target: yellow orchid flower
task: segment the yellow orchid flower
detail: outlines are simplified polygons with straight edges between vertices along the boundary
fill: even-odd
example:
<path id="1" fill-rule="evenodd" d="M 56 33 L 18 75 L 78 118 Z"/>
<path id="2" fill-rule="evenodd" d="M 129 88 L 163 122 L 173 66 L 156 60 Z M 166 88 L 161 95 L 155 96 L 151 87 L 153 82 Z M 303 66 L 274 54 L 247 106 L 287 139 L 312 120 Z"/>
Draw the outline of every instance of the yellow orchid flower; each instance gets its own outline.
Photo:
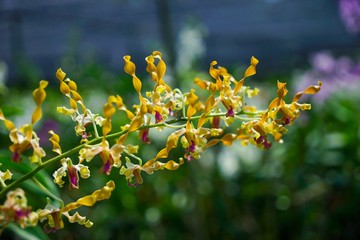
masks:
<path id="1" fill-rule="evenodd" d="M 80 173 L 81 178 L 85 179 L 90 177 L 90 171 L 88 167 L 80 163 L 75 165 L 73 164 L 71 159 L 69 158 L 65 158 L 61 160 L 61 162 L 62 166 L 53 173 L 54 181 L 59 187 L 62 187 L 65 182 L 61 178 L 64 177 L 68 174 L 69 182 L 70 183 L 69 188 L 72 189 L 78 189 L 79 187 L 79 178 L 78 173 Z"/>
<path id="2" fill-rule="evenodd" d="M 104 187 L 95 191 L 90 195 L 81 198 L 74 202 L 70 203 L 65 206 L 61 208 L 55 207 L 49 203 L 47 205 L 44 209 L 41 209 L 36 212 L 37 218 L 42 222 L 46 220 L 48 221 L 47 226 L 47 232 L 53 232 L 64 227 L 64 222 L 63 224 L 62 215 L 68 218 L 69 222 L 73 223 L 76 222 L 81 225 L 83 225 L 88 228 L 94 224 L 92 222 L 86 219 L 86 217 L 82 217 L 78 212 L 70 216 L 69 212 L 83 206 L 91 207 L 99 201 L 105 200 L 110 198 L 112 192 L 115 188 L 115 183 L 112 181 L 108 181 Z"/>
<path id="3" fill-rule="evenodd" d="M 5 181 L 8 180 L 10 180 L 11 179 L 13 174 L 11 172 L 8 168 L 5 172 L 2 172 L 0 169 L 0 183 L 2 187 L 6 187 Z M 2 165 L 0 162 L 0 166 Z"/>
<path id="4" fill-rule="evenodd" d="M 41 106 L 44 101 L 46 97 L 45 89 L 49 83 L 43 79 L 39 84 L 39 87 L 33 91 L 33 97 L 36 107 L 32 115 L 31 124 L 26 124 L 18 128 L 16 128 L 13 122 L 5 118 L 4 115 L 0 108 L 0 120 L 4 121 L 5 125 L 10 132 L 9 137 L 13 144 L 9 148 L 12 153 L 13 151 L 12 160 L 16 162 L 21 162 L 21 155 L 26 149 L 33 148 L 33 155 L 28 158 L 33 163 L 39 162 L 46 154 L 44 150 L 40 147 L 39 143 L 39 139 L 36 134 L 33 130 L 33 125 L 42 118 L 42 113 Z"/>
<path id="5" fill-rule="evenodd" d="M 90 161 L 97 155 L 99 155 L 103 161 L 103 167 L 99 170 L 102 172 L 108 175 L 110 174 L 112 166 L 117 168 L 121 166 L 121 159 L 120 161 L 121 154 L 126 147 L 123 146 L 118 144 L 114 144 L 110 149 L 108 141 L 104 140 L 100 143 L 102 144 L 92 145 L 86 145 L 86 148 L 81 149 L 79 153 L 80 154 L 79 159 L 80 163 L 84 161 L 85 160 L 89 162 Z"/>
<path id="6" fill-rule="evenodd" d="M 36 226 L 37 222 L 38 222 L 38 218 L 36 213 L 31 211 L 31 209 L 28 205 L 24 190 L 18 188 L 13 191 L 8 192 L 7 197 L 3 205 L 0 205 L 0 226 L 4 227 L 8 225 L 9 223 L 14 222 L 18 224 L 23 228 L 31 226 Z"/>
<path id="7" fill-rule="evenodd" d="M 173 160 L 169 160 L 168 162 L 164 163 L 160 162 L 155 158 L 150 160 L 143 165 L 139 164 L 133 164 L 128 157 L 125 157 L 126 161 L 125 166 L 122 166 L 120 170 L 120 174 L 125 176 L 129 186 L 136 186 L 143 183 L 143 180 L 141 176 L 141 171 L 143 171 L 149 174 L 153 174 L 154 171 L 167 169 L 170 170 L 174 170 L 178 169 L 178 167 L 184 163 L 183 159 L 181 157 L 179 163 L 174 162 Z M 131 183 L 133 178 L 135 178 L 135 183 Z"/>

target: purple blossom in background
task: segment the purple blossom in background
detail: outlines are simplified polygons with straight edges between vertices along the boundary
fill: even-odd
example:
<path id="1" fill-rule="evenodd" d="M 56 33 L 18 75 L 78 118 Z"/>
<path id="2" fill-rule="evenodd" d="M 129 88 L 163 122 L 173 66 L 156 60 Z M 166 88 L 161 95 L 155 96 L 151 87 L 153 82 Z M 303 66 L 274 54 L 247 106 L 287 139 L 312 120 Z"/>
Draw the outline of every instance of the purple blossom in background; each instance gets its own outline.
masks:
<path id="1" fill-rule="evenodd" d="M 336 59 L 330 53 L 326 52 L 320 52 L 313 55 L 310 61 L 312 68 L 309 70 L 295 76 L 294 79 L 296 91 L 300 91 L 310 84 L 312 84 L 320 80 L 323 82 L 322 89 L 317 94 L 316 98 L 317 102 L 323 102 L 335 92 L 358 91 L 360 90 L 360 61 L 355 62 L 348 57 L 344 56 Z"/>
<path id="2" fill-rule="evenodd" d="M 48 130 L 53 130 L 54 132 L 58 132 L 58 122 L 57 122 L 54 120 L 48 119 L 50 120 L 45 120 L 42 127 L 37 134 L 40 139 L 40 145 L 43 146 L 51 146 L 51 144 L 49 140 L 48 140 L 50 136 L 48 132 L 50 131 Z"/>
<path id="3" fill-rule="evenodd" d="M 359 33 L 360 31 L 360 0 L 340 0 L 339 3 L 340 14 L 342 19 L 346 26 L 349 31 L 355 33 Z"/>

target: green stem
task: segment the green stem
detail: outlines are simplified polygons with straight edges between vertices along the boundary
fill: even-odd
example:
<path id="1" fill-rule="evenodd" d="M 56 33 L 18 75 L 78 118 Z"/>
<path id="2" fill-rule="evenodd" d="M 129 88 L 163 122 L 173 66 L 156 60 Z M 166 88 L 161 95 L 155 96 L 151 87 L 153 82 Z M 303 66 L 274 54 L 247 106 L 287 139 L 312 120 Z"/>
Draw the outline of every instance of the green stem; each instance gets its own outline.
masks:
<path id="1" fill-rule="evenodd" d="M 33 177 L 38 172 L 43 169 L 47 166 L 51 164 L 55 163 L 66 157 L 76 153 L 77 152 L 82 148 L 83 148 L 83 144 L 78 146 L 77 146 L 66 152 L 62 154 L 52 158 L 46 161 L 41 165 L 39 165 L 27 173 L 23 175 L 15 181 L 11 183 L 5 188 L 2 189 L 0 193 L 0 198 L 3 198 L 8 190 L 13 189 L 17 187 L 23 182 Z"/>
<path id="2" fill-rule="evenodd" d="M 34 177 L 32 177 L 31 180 L 42 190 L 47 194 L 53 198 L 54 199 L 60 202 L 61 206 L 61 208 L 64 207 L 64 203 L 62 199 L 58 197 L 47 189 L 41 182 Z"/>
<path id="3" fill-rule="evenodd" d="M 244 121 L 256 120 L 260 120 L 262 118 L 251 118 L 239 116 L 235 115 L 234 117 L 237 119 Z"/>
<path id="4" fill-rule="evenodd" d="M 92 124 L 94 129 L 95 137 L 98 138 L 99 138 L 99 136 L 96 125 L 94 118 L 92 118 Z"/>
<path id="5" fill-rule="evenodd" d="M 4 188 L 6 187 L 5 181 L 4 183 L 3 179 L 0 178 L 0 183 L 3 189 Z"/>
<path id="6" fill-rule="evenodd" d="M 142 159 L 133 154 L 128 152 L 128 151 L 124 149 L 125 153 L 138 161 L 140 166 L 142 166 Z"/>
<path id="7" fill-rule="evenodd" d="M 174 88 L 174 92 L 176 92 L 180 94 L 182 103 L 182 113 L 183 117 L 186 117 L 185 101 L 185 97 L 183 93 L 182 93 L 180 89 L 176 88 L 175 90 Z"/>
<path id="8" fill-rule="evenodd" d="M 178 128 L 182 128 L 186 126 L 186 124 L 177 125 L 173 125 L 167 124 L 166 122 L 164 123 L 167 128 L 177 129 Z"/>
<path id="9" fill-rule="evenodd" d="M 49 165 L 53 164 L 57 162 L 66 157 L 68 157 L 77 153 L 88 144 L 90 145 L 98 143 L 102 141 L 104 137 L 97 137 L 85 143 L 77 146 L 63 153 L 44 162 L 36 167 L 13 182 L 9 184 L 1 190 L 0 195 L 0 199 L 5 196 L 6 192 L 19 186 L 23 182 L 35 176 L 35 174 Z M 149 125 L 143 125 L 137 129 L 140 130 L 147 128 L 151 128 L 162 127 L 171 124 L 182 122 L 186 122 L 188 119 L 185 117 L 181 117 L 174 119 L 167 121 Z M 107 135 L 106 138 L 108 140 L 120 137 L 128 132 L 127 129 L 119 132 Z M 261 115 L 261 114 L 266 111 L 248 112 L 240 111 L 234 115 L 240 115 L 257 116 Z M 207 117 L 221 116 L 225 116 L 227 113 L 213 113 L 206 116 Z M 202 115 L 197 116 L 190 117 L 190 121 L 199 119 Z"/>

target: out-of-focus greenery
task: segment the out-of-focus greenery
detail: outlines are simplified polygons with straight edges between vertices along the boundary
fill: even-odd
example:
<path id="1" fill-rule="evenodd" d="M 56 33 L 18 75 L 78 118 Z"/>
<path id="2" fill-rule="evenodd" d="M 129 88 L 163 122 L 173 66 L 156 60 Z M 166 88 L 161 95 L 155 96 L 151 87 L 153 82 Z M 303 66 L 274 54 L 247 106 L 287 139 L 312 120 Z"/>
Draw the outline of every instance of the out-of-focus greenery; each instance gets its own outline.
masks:
<path id="1" fill-rule="evenodd" d="M 115 168 L 111 173 L 116 181 L 116 189 L 109 201 L 100 202 L 92 208 L 79 209 L 95 224 L 91 229 L 75 224 L 67 224 L 65 229 L 50 234 L 49 239 L 258 239 L 354 239 L 360 235 L 360 219 L 358 215 L 358 205 L 360 198 L 360 110 L 358 94 L 345 94 L 339 90 L 324 102 L 318 103 L 316 97 L 312 98 L 313 110 L 303 114 L 302 119 L 290 128 L 290 132 L 285 136 L 283 144 L 275 144 L 270 150 L 262 151 L 251 146 L 245 147 L 235 142 L 234 146 L 229 148 L 217 147 L 210 149 L 202 158 L 183 165 L 176 172 L 164 171 L 151 175 L 144 175 L 144 184 L 136 187 L 129 187 Z M 100 74 L 105 71 L 94 64 L 72 78 L 78 82 L 79 90 L 88 106 L 92 106 L 100 112 L 108 93 L 125 96 L 126 102 L 131 107 L 131 85 L 126 83 L 127 77 L 109 74 Z M 56 128 L 60 134 L 64 149 L 80 142 L 80 137 L 75 137 L 71 120 L 56 114 L 56 106 L 64 105 L 65 99 L 57 90 L 57 81 L 55 77 L 47 90 L 48 97 L 44 105 L 44 119 L 39 130 L 45 132 L 40 137 L 45 145 L 47 128 Z M 1 103 L 8 116 L 23 116 L 25 111 L 32 111 L 31 95 L 9 88 L 2 96 Z M 92 174 L 97 176 L 87 180 L 80 180 L 80 193 L 75 191 L 69 192 L 69 202 L 104 185 L 108 177 L 95 171 L 99 164 L 92 169 Z M 164 144 L 165 137 L 158 133 L 154 134 L 150 131 L 152 145 L 143 147 L 142 158 L 147 159 L 157 154 L 154 148 L 160 149 Z M 1 143 L 2 141 L 1 156 L 6 157 L 7 136 L 2 126 Z M 28 196 L 31 205 L 42 207 L 47 203 L 38 202 L 36 193 Z M 15 228 L 10 228 L 4 233 L 4 237 L 13 237 Z M 114 123 L 114 128 L 120 127 L 123 122 L 121 115 Z M 260 85 L 265 99 L 270 89 Z M 46 171 L 50 174 L 59 166 L 54 166 Z M 37 235 L 37 229 L 30 229 L 30 234 Z M 175 151 L 173 156 L 182 154 Z M 22 186 L 26 189 L 32 186 Z M 18 121 L 25 121 L 19 117 Z"/>

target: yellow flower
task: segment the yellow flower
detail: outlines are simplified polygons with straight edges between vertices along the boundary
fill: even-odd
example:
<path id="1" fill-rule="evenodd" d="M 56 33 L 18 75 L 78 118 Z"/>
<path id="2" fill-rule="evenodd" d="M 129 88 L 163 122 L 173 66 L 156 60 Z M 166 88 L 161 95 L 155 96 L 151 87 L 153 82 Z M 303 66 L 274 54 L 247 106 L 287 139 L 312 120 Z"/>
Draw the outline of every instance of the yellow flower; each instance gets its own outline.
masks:
<path id="1" fill-rule="evenodd" d="M 0 205 L 0 226 L 7 226 L 9 223 L 14 222 L 18 224 L 23 228 L 31 226 L 35 226 L 37 224 L 38 218 L 36 213 L 31 211 L 31 209 L 27 203 L 27 198 L 25 197 L 25 193 L 22 189 L 18 188 L 13 191 L 8 192 L 7 197 L 4 203 L 4 205 Z"/>
<path id="2" fill-rule="evenodd" d="M 167 118 L 176 114 L 175 112 L 183 108 L 183 103 L 181 94 L 179 94 L 179 90 L 173 90 L 165 83 L 163 78 L 166 71 L 166 65 L 162 58 L 161 52 L 155 51 L 150 56 L 146 57 L 147 66 L 146 70 L 151 75 L 152 79 L 156 83 L 153 90 L 146 93 L 146 97 L 143 96 L 141 92 L 142 86 L 141 80 L 137 77 L 135 72 L 136 68 L 134 63 L 131 60 L 131 56 L 125 56 L 124 59 L 125 64 L 124 69 L 126 73 L 132 76 L 133 84 L 134 88 L 139 95 L 140 104 L 134 106 L 136 109 L 136 117 L 134 117 L 129 125 L 128 132 L 136 131 L 143 123 L 147 122 L 147 114 L 152 116 L 156 124 L 162 122 Z M 146 131 L 141 135 L 146 135 Z M 147 141 L 145 136 L 144 141 Z"/>
<path id="3" fill-rule="evenodd" d="M 0 120 L 3 120 L 8 130 L 10 131 L 9 136 L 13 144 L 9 148 L 12 153 L 13 151 L 12 160 L 16 162 L 21 162 L 21 154 L 26 150 L 33 147 L 33 155 L 29 158 L 32 163 L 35 163 L 39 161 L 46 155 L 44 150 L 39 146 L 39 139 L 36 134 L 33 130 L 33 126 L 42 116 L 41 105 L 46 98 L 46 94 L 45 89 L 49 82 L 43 80 L 39 82 L 39 87 L 33 91 L 33 97 L 36 107 L 32 115 L 31 124 L 26 124 L 20 127 L 21 128 L 16 128 L 13 122 L 5 118 L 4 115 L 0 108 Z"/>
<path id="4" fill-rule="evenodd" d="M 10 131 L 10 139 L 13 143 L 9 148 L 13 153 L 12 159 L 16 162 L 20 162 L 21 160 L 21 155 L 23 152 L 31 147 L 33 148 L 33 155 L 29 158 L 32 163 L 36 163 L 37 162 L 43 157 L 46 155 L 44 150 L 39 146 L 39 139 L 36 134 L 32 129 L 32 125 L 28 124 L 19 128 L 19 129 L 15 128 Z"/>
<path id="5" fill-rule="evenodd" d="M 85 109 L 84 113 L 82 114 L 76 109 L 69 109 L 65 107 L 58 107 L 56 112 L 63 114 L 71 116 L 72 120 L 78 123 L 75 127 L 75 131 L 77 135 L 83 136 L 83 139 L 87 137 L 86 131 L 86 127 L 91 124 L 94 123 L 99 126 L 103 126 L 105 121 L 105 119 L 97 114 L 93 114 L 89 109 Z"/>
<path id="6" fill-rule="evenodd" d="M 42 222 L 46 220 L 48 221 L 47 225 L 47 232 L 53 232 L 64 227 L 64 222 L 63 224 L 62 216 L 68 217 L 69 222 L 73 223 L 75 222 L 88 228 L 94 224 L 82 216 L 77 212 L 71 216 L 68 212 L 83 206 L 89 207 L 93 206 L 96 202 L 108 199 L 110 198 L 112 192 L 115 188 L 115 184 L 113 181 L 109 181 L 104 187 L 100 189 L 95 191 L 90 195 L 81 198 L 74 202 L 70 203 L 65 206 L 61 208 L 56 207 L 48 203 L 44 209 L 41 209 L 36 212 L 38 219 Z"/>
<path id="7" fill-rule="evenodd" d="M 49 139 L 50 143 L 51 142 L 53 146 L 53 152 L 55 152 L 60 155 L 61 153 L 62 155 L 62 152 L 60 144 L 60 137 L 55 133 L 53 132 L 55 131 L 50 130 L 48 133 L 52 136 Z"/>
<path id="8" fill-rule="evenodd" d="M 76 122 L 75 130 L 76 134 L 82 136 L 82 140 L 86 142 L 88 135 L 86 132 L 86 127 L 91 124 L 95 125 L 94 128 L 97 125 L 101 127 L 107 124 L 107 119 L 103 118 L 98 114 L 93 114 L 85 105 L 81 96 L 77 91 L 77 87 L 76 83 L 68 78 L 65 78 L 66 74 L 59 68 L 56 73 L 56 77 L 57 77 L 60 83 L 60 90 L 65 96 L 69 98 L 70 109 L 63 106 L 57 108 L 57 112 L 63 114 L 71 116 L 72 120 Z M 82 113 L 79 110 L 78 104 L 80 105 Z M 94 130 L 97 137 L 97 131 L 95 128 Z"/>
<path id="9" fill-rule="evenodd" d="M 6 180 L 10 180 L 12 178 L 12 174 L 8 168 L 5 172 L 0 171 L 0 183 L 2 187 L 5 187 L 6 186 L 5 182 Z M 2 165 L 0 162 L 0 166 Z"/>
<path id="10" fill-rule="evenodd" d="M 181 141 L 182 146 L 186 151 L 184 157 L 189 161 L 200 158 L 202 153 L 209 147 L 215 145 L 213 144 L 217 144 L 213 141 L 212 142 L 208 141 L 211 137 L 215 137 L 221 135 L 223 131 L 224 130 L 217 128 L 219 129 L 212 128 L 212 129 L 200 127 L 201 128 L 194 128 L 192 125 L 191 127 L 186 129 L 184 136 L 182 136 Z"/>
<path id="11" fill-rule="evenodd" d="M 102 172 L 108 175 L 109 175 L 112 167 L 117 167 L 117 168 L 121 166 L 121 162 L 120 158 L 123 151 L 125 147 L 121 145 L 117 144 L 114 144 L 110 149 L 109 147 L 109 143 L 105 140 L 103 140 L 101 144 L 93 145 L 86 145 L 86 148 L 81 149 L 79 153 L 80 154 L 79 159 L 80 159 L 80 163 L 84 161 L 85 160 L 89 162 L 90 161 L 97 155 L 99 154 L 101 158 L 103 161 L 103 167 L 99 170 Z"/>
<path id="12" fill-rule="evenodd" d="M 61 187 L 63 186 L 64 182 L 61 177 L 65 177 L 68 172 L 69 181 L 70 185 L 69 186 L 70 189 L 78 189 L 79 186 L 78 181 L 79 183 L 79 178 L 78 173 L 80 173 L 81 178 L 87 179 L 86 178 L 90 177 L 90 171 L 88 167 L 80 163 L 75 165 L 73 164 L 71 159 L 69 158 L 65 158 L 61 160 L 62 167 L 61 167 L 53 173 L 54 181 L 57 184 Z"/>
<path id="13" fill-rule="evenodd" d="M 128 157 L 125 157 L 126 161 L 125 165 L 127 166 L 121 166 L 120 173 L 121 175 L 125 175 L 126 181 L 127 181 L 129 186 L 136 186 L 143 183 L 143 180 L 141 176 L 141 171 L 143 171 L 149 174 L 153 174 L 154 171 L 167 169 L 170 170 L 174 170 L 178 169 L 179 166 L 183 164 L 183 160 L 181 157 L 180 162 L 181 163 L 177 163 L 172 160 L 169 161 L 165 163 L 160 162 L 155 158 L 150 160 L 143 165 L 139 164 L 133 164 Z M 135 178 L 135 183 L 131 183 L 133 178 Z"/>
<path id="14" fill-rule="evenodd" d="M 242 125 L 238 130 L 237 134 L 227 134 L 221 138 L 224 144 L 229 145 L 236 139 L 241 140 L 244 145 L 250 143 L 266 149 L 271 147 L 272 143 L 270 141 L 269 137 L 271 134 L 273 140 L 281 143 L 283 134 L 287 132 L 286 126 L 290 124 L 300 116 L 300 110 L 309 110 L 311 106 L 305 103 L 298 103 L 298 100 L 305 94 L 316 94 L 321 88 L 322 83 L 318 81 L 318 85 L 313 85 L 308 87 L 303 91 L 296 94 L 291 103 L 286 103 L 284 99 L 288 92 L 286 88 L 286 83 L 277 82 L 277 87 L 278 85 L 277 97 L 269 103 L 268 110 L 262 115 L 261 119 L 252 120 L 242 124 Z"/>
<path id="15" fill-rule="evenodd" d="M 313 85 L 308 87 L 303 91 L 300 92 L 295 95 L 291 103 L 287 104 L 284 99 L 288 92 L 286 88 L 286 83 L 278 82 L 277 86 L 279 91 L 277 91 L 278 97 L 273 100 L 269 105 L 267 113 L 263 115 L 261 122 L 265 122 L 269 119 L 275 119 L 280 122 L 284 125 L 288 125 L 293 121 L 299 116 L 300 112 L 299 110 L 308 110 L 311 108 L 310 104 L 301 104 L 297 102 L 303 95 L 308 94 L 316 94 L 321 88 L 322 83 L 319 80 L 318 85 Z M 282 121 L 276 116 L 279 111 L 282 115 L 281 117 Z"/>
<path id="16" fill-rule="evenodd" d="M 245 72 L 244 77 L 240 81 L 236 81 L 232 75 L 228 73 L 227 69 L 223 67 L 219 67 L 215 68 L 215 65 L 218 65 L 216 61 L 211 62 L 209 70 L 209 74 L 215 79 L 215 82 L 204 81 L 199 78 L 195 79 L 195 84 L 197 84 L 200 88 L 209 90 L 214 98 L 215 92 L 219 91 L 219 96 L 214 99 L 213 104 L 210 110 L 220 101 L 227 110 L 226 117 L 234 117 L 237 112 L 241 111 L 245 104 L 244 94 L 246 94 L 250 97 L 254 96 L 258 93 L 258 89 L 250 89 L 247 87 L 243 87 L 244 80 L 248 77 L 253 76 L 256 72 L 256 66 L 259 61 L 254 57 L 252 57 L 248 68 Z"/>
<path id="17" fill-rule="evenodd" d="M 86 108 L 84 104 L 81 96 L 77 91 L 77 87 L 76 83 L 68 78 L 64 78 L 66 77 L 66 73 L 63 72 L 61 68 L 59 68 L 56 73 L 56 77 L 57 77 L 60 83 L 60 89 L 61 93 L 68 97 L 70 105 L 73 110 L 78 110 L 78 103 L 81 107 L 83 112 L 85 112 Z"/>

